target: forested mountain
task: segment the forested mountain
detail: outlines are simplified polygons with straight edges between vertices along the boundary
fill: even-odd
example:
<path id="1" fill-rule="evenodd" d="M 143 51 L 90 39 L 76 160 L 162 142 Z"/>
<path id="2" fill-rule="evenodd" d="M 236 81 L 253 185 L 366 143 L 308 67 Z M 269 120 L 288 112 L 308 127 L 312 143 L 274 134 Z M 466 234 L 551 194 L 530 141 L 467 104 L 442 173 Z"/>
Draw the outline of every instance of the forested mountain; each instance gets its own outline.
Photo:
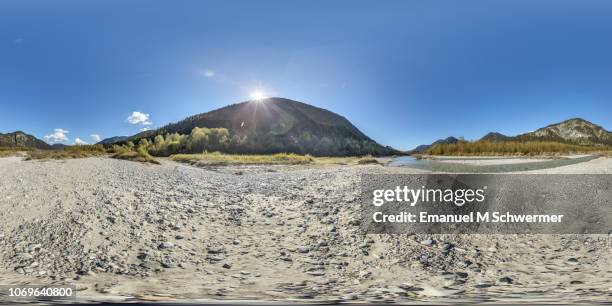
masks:
<path id="1" fill-rule="evenodd" d="M 52 147 L 45 142 L 33 136 L 20 131 L 4 134 L 0 134 L 0 147 L 22 147 L 42 149 L 49 149 Z"/>
<path id="2" fill-rule="evenodd" d="M 438 144 L 452 144 L 456 143 L 460 140 L 452 136 L 451 136 L 444 139 L 439 139 L 434 142 L 431 144 L 426 144 L 417 146 L 416 148 L 411 151 L 414 153 L 421 153 L 425 151 L 431 147 Z"/>
<path id="3" fill-rule="evenodd" d="M 488 133 L 480 139 L 480 141 L 499 142 L 508 141 L 512 139 L 512 137 L 507 136 L 503 134 L 496 132 L 491 132 L 489 133 Z"/>
<path id="4" fill-rule="evenodd" d="M 189 117 L 179 122 L 167 125 L 156 130 L 146 131 L 130 137 L 128 141 L 136 142 L 145 139 L 153 143 L 156 136 L 172 134 L 187 135 L 191 134 L 195 128 L 206 128 L 210 129 L 219 128 L 227 130 L 228 135 L 214 135 L 215 141 L 224 143 L 214 143 L 210 148 L 231 153 L 269 153 L 288 152 L 321 156 L 374 155 L 387 155 L 399 153 L 394 149 L 380 145 L 365 135 L 345 118 L 333 112 L 307 104 L 283 98 L 268 98 L 263 100 L 251 101 L 230 105 L 219 109 Z M 200 129 L 199 132 L 207 133 Z"/>

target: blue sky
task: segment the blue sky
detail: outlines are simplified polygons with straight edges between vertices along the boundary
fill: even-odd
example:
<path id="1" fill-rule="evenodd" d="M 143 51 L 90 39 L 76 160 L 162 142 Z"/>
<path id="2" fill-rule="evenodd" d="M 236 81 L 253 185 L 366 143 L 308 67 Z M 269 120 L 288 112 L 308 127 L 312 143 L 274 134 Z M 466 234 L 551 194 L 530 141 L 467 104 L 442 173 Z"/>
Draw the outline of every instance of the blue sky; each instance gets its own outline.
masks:
<path id="1" fill-rule="evenodd" d="M 573 117 L 581 117 L 612 130 L 612 1 L 232 1 L 43 1 L 5 0 L 0 2 L 0 132 L 22 130 L 48 140 L 68 138 L 64 143 L 73 143 L 77 138 L 92 143 L 92 133 L 104 137 L 135 134 L 142 128 L 153 128 L 229 104 L 247 100 L 252 92 L 259 90 L 270 96 L 286 97 L 329 109 L 346 117 L 365 133 L 383 144 L 405 149 L 451 135 L 475 139 L 492 130 L 513 135 Z"/>

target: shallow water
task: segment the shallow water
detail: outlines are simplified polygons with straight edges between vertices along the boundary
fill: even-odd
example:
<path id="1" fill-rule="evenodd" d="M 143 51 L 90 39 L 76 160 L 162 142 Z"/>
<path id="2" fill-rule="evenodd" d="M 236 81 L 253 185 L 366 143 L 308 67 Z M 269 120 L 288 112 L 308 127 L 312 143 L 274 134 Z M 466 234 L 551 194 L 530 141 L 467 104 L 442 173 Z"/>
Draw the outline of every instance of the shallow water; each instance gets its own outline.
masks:
<path id="1" fill-rule="evenodd" d="M 570 159 L 555 159 L 544 161 L 531 162 L 511 164 L 487 165 L 471 165 L 448 162 L 449 161 L 441 162 L 435 160 L 423 159 L 417 159 L 411 156 L 402 156 L 394 158 L 388 165 L 398 167 L 407 167 L 437 172 L 466 173 L 497 173 L 536 170 L 552 168 L 574 164 L 589 161 L 598 158 L 598 156 L 587 156 Z M 490 157 L 484 157 L 481 159 L 494 159 Z"/>

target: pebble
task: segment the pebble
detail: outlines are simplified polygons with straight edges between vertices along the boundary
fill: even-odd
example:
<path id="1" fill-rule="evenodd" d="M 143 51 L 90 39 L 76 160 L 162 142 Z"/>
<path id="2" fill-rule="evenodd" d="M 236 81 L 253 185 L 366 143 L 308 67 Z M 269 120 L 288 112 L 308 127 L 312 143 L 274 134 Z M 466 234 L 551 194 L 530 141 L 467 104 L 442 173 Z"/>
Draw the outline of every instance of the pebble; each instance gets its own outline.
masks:
<path id="1" fill-rule="evenodd" d="M 460 278 L 466 278 L 468 277 L 468 273 L 464 272 L 455 272 L 456 275 Z"/>
<path id="2" fill-rule="evenodd" d="M 425 240 L 424 240 L 420 242 L 422 245 L 426 245 L 428 246 L 434 244 L 434 241 L 431 239 L 427 239 Z"/>
<path id="3" fill-rule="evenodd" d="M 486 282 L 484 283 L 480 283 L 473 286 L 476 288 L 488 288 L 493 286 L 494 285 L 490 283 L 486 283 Z"/>
<path id="4" fill-rule="evenodd" d="M 222 246 L 211 246 L 207 248 L 207 252 L 211 254 L 217 254 L 224 253 L 225 251 L 224 247 Z"/>
<path id="5" fill-rule="evenodd" d="M 457 294 L 463 292 L 462 290 L 447 288 L 437 288 L 429 286 L 423 286 L 423 290 L 422 291 L 418 291 L 419 294 L 427 296 L 436 297 L 443 297 Z"/>
<path id="6" fill-rule="evenodd" d="M 445 279 L 449 280 L 449 279 L 453 280 L 457 278 L 457 274 L 456 276 L 454 273 L 443 271 L 445 272 L 441 272 L 440 275 L 443 279 Z"/>
<path id="7" fill-rule="evenodd" d="M 513 283 L 513 279 L 509 277 L 505 276 L 507 277 L 501 277 L 499 280 L 499 282 L 504 283 L 511 284 Z"/>
<path id="8" fill-rule="evenodd" d="M 221 255 L 210 255 L 210 254 L 205 258 L 207 259 L 214 262 L 223 261 L 225 258 L 225 256 Z"/>
<path id="9" fill-rule="evenodd" d="M 162 267 L 167 268 L 176 268 L 178 265 L 176 263 L 169 261 L 162 261 L 161 264 Z"/>
<path id="10" fill-rule="evenodd" d="M 583 284 L 583 283 L 582 281 L 574 280 L 575 281 L 571 281 L 570 284 L 574 285 L 579 284 Z"/>
<path id="11" fill-rule="evenodd" d="M 450 243 L 444 243 L 442 246 L 442 252 L 446 254 L 448 253 L 453 249 L 453 245 Z"/>
<path id="12" fill-rule="evenodd" d="M 166 242 L 162 242 L 158 247 L 160 249 L 169 249 L 174 248 L 174 244 L 172 242 L 164 241 Z"/>

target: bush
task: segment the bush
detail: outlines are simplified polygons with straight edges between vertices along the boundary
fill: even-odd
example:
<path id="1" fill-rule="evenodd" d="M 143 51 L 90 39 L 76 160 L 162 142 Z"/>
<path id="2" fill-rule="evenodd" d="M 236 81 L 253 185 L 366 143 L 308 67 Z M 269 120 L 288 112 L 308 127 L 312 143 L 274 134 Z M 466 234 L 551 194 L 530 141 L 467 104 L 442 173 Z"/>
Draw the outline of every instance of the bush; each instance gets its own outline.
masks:
<path id="1" fill-rule="evenodd" d="M 557 142 L 539 141 L 517 142 L 519 141 L 493 142 L 481 141 L 469 142 L 461 139 L 459 142 L 452 144 L 438 144 L 428 149 L 425 154 L 434 155 L 533 155 L 557 153 L 562 154 L 583 153 L 605 151 L 610 151 L 612 148 L 605 146 L 585 146 L 561 143 Z"/>
<path id="2" fill-rule="evenodd" d="M 156 159 L 149 154 L 145 145 L 139 145 L 134 151 L 133 147 L 126 146 L 122 146 L 114 145 L 112 148 L 114 154 L 110 157 L 118 159 L 134 161 L 147 163 L 160 164 Z"/>
<path id="3" fill-rule="evenodd" d="M 362 165 L 367 164 L 379 164 L 378 160 L 373 157 L 370 155 L 368 155 L 358 160 L 357 163 L 358 164 Z"/>

